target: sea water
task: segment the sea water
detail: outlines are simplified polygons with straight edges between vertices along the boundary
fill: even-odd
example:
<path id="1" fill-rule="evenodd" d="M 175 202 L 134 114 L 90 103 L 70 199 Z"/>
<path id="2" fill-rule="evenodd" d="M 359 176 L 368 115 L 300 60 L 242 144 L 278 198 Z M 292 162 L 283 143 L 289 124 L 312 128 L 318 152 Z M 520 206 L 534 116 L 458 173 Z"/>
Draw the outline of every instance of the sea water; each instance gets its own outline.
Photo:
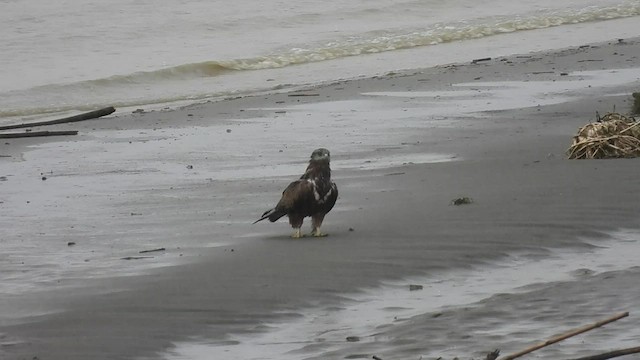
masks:
<path id="1" fill-rule="evenodd" d="M 258 1 L 150 0 L 131 1 L 63 0 L 52 2 L 33 0 L 0 0 L 0 124 L 110 106 L 120 109 L 160 107 L 317 83 L 402 69 L 424 67 L 464 60 L 475 53 L 489 56 L 575 45 L 625 36 L 637 36 L 636 26 L 640 18 L 640 2 L 636 0 L 547 0 L 535 1 L 488 0 L 481 3 L 469 0 L 415 0 L 293 1 L 271 0 Z M 615 21 L 628 19 L 624 26 L 614 26 Z M 543 29 L 555 29 L 554 34 L 539 33 Z M 503 34 L 519 34 L 509 39 Z"/>

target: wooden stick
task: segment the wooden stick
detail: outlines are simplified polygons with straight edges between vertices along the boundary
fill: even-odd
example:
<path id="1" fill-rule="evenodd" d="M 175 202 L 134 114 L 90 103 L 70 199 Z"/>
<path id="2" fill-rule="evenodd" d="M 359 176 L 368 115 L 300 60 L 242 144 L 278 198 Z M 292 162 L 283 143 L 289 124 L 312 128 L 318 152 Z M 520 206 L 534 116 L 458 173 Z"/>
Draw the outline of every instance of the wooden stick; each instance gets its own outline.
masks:
<path id="1" fill-rule="evenodd" d="M 604 360 L 613 358 L 621 356 L 633 354 L 640 353 L 640 347 L 632 347 L 634 348 L 629 348 L 617 350 L 601 354 L 584 357 L 573 359 L 571 360 Z"/>
<path id="2" fill-rule="evenodd" d="M 166 250 L 164 247 L 162 248 L 153 249 L 149 250 L 144 250 L 138 252 L 140 253 L 146 253 L 155 252 L 164 251 Z"/>
<path id="3" fill-rule="evenodd" d="M 602 326 L 612 322 L 628 316 L 629 314 L 628 312 L 624 312 L 615 315 L 609 318 L 599 321 L 595 323 L 571 330 L 567 332 L 553 337 L 545 341 L 532 346 L 525 349 L 521 351 L 508 355 L 499 360 L 511 360 L 539 349 L 577 335 Z"/>
<path id="4" fill-rule="evenodd" d="M 619 132 L 621 133 L 618 134 L 621 134 L 639 125 L 640 125 L 640 121 L 639 121 L 637 122 L 636 122 L 632 125 L 625 129 Z"/>
<path id="5" fill-rule="evenodd" d="M 121 260 L 135 260 L 146 259 L 153 258 L 153 256 L 129 256 L 121 258 Z"/>
<path id="6" fill-rule="evenodd" d="M 489 57 L 485 57 L 487 58 L 481 58 L 472 60 L 472 64 L 476 64 L 480 62 L 489 61 L 492 59 Z"/>
<path id="7" fill-rule="evenodd" d="M 116 111 L 114 107 L 108 107 L 99 110 L 88 112 L 69 117 L 53 120 L 38 122 L 0 126 L 0 130 L 6 130 L 39 126 L 51 125 L 55 124 L 75 122 L 97 118 L 108 115 Z"/>
<path id="8" fill-rule="evenodd" d="M 77 135 L 79 131 L 41 131 L 37 132 L 32 132 L 12 133 L 8 133 L 0 134 L 0 138 L 14 138 L 35 137 L 52 136 L 73 135 Z"/>

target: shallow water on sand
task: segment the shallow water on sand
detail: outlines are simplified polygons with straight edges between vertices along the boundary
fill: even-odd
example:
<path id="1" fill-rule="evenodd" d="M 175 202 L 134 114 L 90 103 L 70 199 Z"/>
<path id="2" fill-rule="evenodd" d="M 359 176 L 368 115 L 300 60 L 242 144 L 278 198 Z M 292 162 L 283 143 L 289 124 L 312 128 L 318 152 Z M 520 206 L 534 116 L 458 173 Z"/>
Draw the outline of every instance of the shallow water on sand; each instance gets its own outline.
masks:
<path id="1" fill-rule="evenodd" d="M 366 358 L 376 355 L 382 358 L 447 358 L 475 356 L 481 357 L 495 348 L 501 348 L 504 354 L 516 351 L 557 333 L 607 317 L 617 312 L 633 310 L 640 306 L 640 290 L 617 288 L 640 273 L 635 256 L 640 248 L 640 234 L 635 230 L 612 233 L 610 239 L 590 248 L 546 251 L 541 249 L 535 251 L 509 255 L 501 264 L 481 266 L 468 270 L 446 271 L 426 277 L 414 277 L 389 283 L 346 296 L 349 300 L 337 307 L 305 309 L 295 321 L 267 324 L 256 334 L 236 336 L 214 342 L 203 339 L 175 344 L 175 348 L 161 358 L 168 360 L 195 360 L 216 358 L 249 360 L 253 359 Z M 633 325 L 638 321 L 626 319 L 589 334 L 588 341 L 574 339 L 537 353 L 549 356 L 573 356 L 632 346 L 640 337 L 640 328 Z M 614 304 L 606 296 L 607 292 L 617 291 L 618 298 Z M 420 285 L 420 290 L 411 291 L 409 285 Z M 592 292 L 601 294 L 597 297 L 591 296 Z M 608 288 L 598 293 L 597 288 Z"/>
<path id="2" fill-rule="evenodd" d="M 332 139 L 333 167 L 337 174 L 346 170 L 365 170 L 390 168 L 410 163 L 420 164 L 462 160 L 456 154 L 438 153 L 376 152 L 380 148 L 392 148 L 405 141 L 417 130 L 463 126 L 466 121 L 459 116 L 481 116 L 477 112 L 526 106 L 555 104 L 570 99 L 574 91 L 604 91 L 608 87 L 636 81 L 640 76 L 637 68 L 570 73 L 563 81 L 493 82 L 467 84 L 456 84 L 447 91 L 412 92 L 411 104 L 406 102 L 407 92 L 363 93 L 360 99 L 281 105 L 283 113 L 275 118 L 258 116 L 265 108 L 246 109 L 246 113 L 257 115 L 236 123 L 173 129 L 93 131 L 90 137 L 75 142 L 52 142 L 35 146 L 23 155 L 27 161 L 6 162 L 3 166 L 4 177 L 0 223 L 4 234 L 4 251 L 0 258 L 8 265 L 4 270 L 0 287 L 11 294 L 36 290 L 65 277 L 87 276 L 98 277 L 131 274 L 150 267 L 170 265 L 178 261 L 178 253 L 156 254 L 153 262 L 132 262 L 122 265 L 122 257 L 137 255 L 137 251 L 156 247 L 158 239 L 166 235 L 157 233 L 153 214 L 162 209 L 177 211 L 176 199 L 187 199 L 193 212 L 191 224 L 174 224 L 175 235 L 190 233 L 183 247 L 224 245 L 224 241 L 199 242 L 213 216 L 211 206 L 203 199 L 190 199 L 189 186 L 204 187 L 211 183 L 249 181 L 257 177 L 264 180 L 295 177 L 305 165 L 306 157 L 294 162 L 281 162 L 285 154 L 301 154 L 307 151 L 310 143 L 318 143 L 317 130 Z M 212 194 L 219 208 L 239 209 L 240 195 Z M 25 256 L 35 262 L 42 262 L 40 255 L 31 255 L 34 249 L 46 250 L 49 259 L 30 271 L 22 271 Z M 67 247 L 68 242 L 82 242 L 83 246 Z M 483 94 L 480 98 L 469 96 L 469 91 Z M 103 219 L 92 223 L 86 218 Z M 34 224 L 26 230 L 23 223 Z"/>

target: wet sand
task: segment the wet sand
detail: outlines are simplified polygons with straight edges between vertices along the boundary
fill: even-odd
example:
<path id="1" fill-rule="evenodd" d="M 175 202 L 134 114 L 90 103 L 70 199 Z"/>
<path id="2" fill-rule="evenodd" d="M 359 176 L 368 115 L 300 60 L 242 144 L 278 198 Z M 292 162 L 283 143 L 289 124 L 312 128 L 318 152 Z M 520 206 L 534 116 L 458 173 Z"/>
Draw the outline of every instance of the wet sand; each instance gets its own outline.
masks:
<path id="1" fill-rule="evenodd" d="M 331 83 L 296 92 L 263 95 L 190 106 L 179 110 L 127 115 L 55 127 L 80 130 L 81 135 L 72 139 L 11 140 L 0 148 L 3 175 L 0 224 L 5 230 L 0 266 L 4 296 L 0 301 L 0 355 L 5 359 L 99 359 L 157 358 L 177 344 L 195 341 L 243 347 L 233 336 L 265 334 L 269 325 L 304 318 L 311 310 L 344 307 L 360 289 L 375 289 L 381 282 L 462 270 L 479 271 L 521 252 L 533 259 L 544 259 L 558 251 L 588 251 L 620 228 L 638 229 L 638 160 L 568 161 L 564 154 L 577 127 L 614 108 L 621 112 L 630 108 L 630 93 L 638 90 L 639 39 L 551 51 Z M 541 302 L 550 310 L 539 323 L 562 329 L 594 321 L 607 314 L 638 306 L 637 267 L 534 288 L 522 294 L 496 294 L 481 300 L 472 310 L 428 313 L 411 318 L 410 325 L 375 324 L 386 335 L 378 340 L 323 349 L 322 337 L 300 345 L 300 359 L 317 353 L 306 351 L 316 346 L 326 359 L 377 354 L 385 359 L 444 353 L 464 357 L 497 347 L 512 352 L 528 344 L 526 333 L 513 336 L 515 320 L 539 316 Z M 332 168 L 342 196 L 324 224 L 329 238 L 292 240 L 287 222 L 250 225 L 255 218 L 274 203 L 283 187 L 302 170 L 312 149 L 322 146 L 332 150 Z M 452 198 L 471 196 L 473 205 L 451 206 Z M 608 332 L 601 336 L 609 340 L 625 334 Z M 574 344 L 568 354 L 589 350 Z M 158 248 L 166 250 L 142 254 L 138 252 Z"/>

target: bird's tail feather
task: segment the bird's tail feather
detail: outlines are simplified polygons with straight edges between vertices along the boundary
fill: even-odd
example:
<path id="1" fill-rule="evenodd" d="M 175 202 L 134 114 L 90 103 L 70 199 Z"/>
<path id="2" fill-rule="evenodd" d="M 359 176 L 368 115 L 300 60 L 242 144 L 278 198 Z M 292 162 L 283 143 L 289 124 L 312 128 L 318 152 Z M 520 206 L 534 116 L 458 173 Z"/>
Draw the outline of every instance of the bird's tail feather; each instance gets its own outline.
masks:
<path id="1" fill-rule="evenodd" d="M 286 215 L 286 212 L 280 209 L 273 208 L 263 213 L 260 219 L 256 220 L 253 224 L 259 222 L 268 218 L 271 222 L 275 222 L 276 221 L 285 215 Z"/>

